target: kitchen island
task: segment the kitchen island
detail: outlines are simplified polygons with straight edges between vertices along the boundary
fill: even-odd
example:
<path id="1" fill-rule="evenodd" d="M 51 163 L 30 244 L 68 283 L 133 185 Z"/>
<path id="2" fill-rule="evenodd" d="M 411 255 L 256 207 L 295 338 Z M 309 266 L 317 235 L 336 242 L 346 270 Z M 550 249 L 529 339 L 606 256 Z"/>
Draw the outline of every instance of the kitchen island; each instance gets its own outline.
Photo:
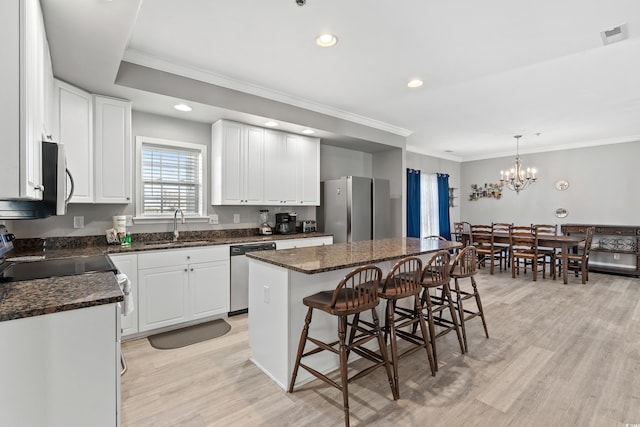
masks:
<path id="1" fill-rule="evenodd" d="M 396 261 L 407 256 L 419 256 L 425 264 L 433 253 L 439 250 L 461 247 L 460 243 L 430 239 L 424 240 L 416 238 L 392 238 L 387 239 L 273 251 L 247 253 L 249 260 L 249 342 L 251 349 L 251 360 L 283 389 L 287 389 L 295 361 L 296 352 L 307 309 L 302 302 L 303 298 L 320 291 L 333 290 L 344 276 L 355 267 L 372 263 L 381 268 L 385 276 Z M 337 335 L 337 319 L 318 311 L 314 316 L 310 332 L 315 338 L 328 341 L 335 340 Z M 308 359 L 309 364 L 321 372 L 326 373 L 338 369 L 339 363 L 337 355 L 322 352 Z M 304 370 L 300 370 L 297 377 L 297 384 L 302 384 L 314 378 Z M 383 306 L 378 306 L 379 316 L 383 319 Z"/>

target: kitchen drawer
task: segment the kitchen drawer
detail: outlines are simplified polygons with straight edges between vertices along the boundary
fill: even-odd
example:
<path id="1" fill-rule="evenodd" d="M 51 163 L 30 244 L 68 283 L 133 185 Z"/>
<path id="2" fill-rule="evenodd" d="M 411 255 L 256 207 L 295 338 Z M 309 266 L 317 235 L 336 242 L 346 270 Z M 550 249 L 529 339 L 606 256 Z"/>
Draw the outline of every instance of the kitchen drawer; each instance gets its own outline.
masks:
<path id="1" fill-rule="evenodd" d="M 138 269 L 144 269 L 187 264 L 208 262 L 229 260 L 229 245 L 218 245 L 216 246 L 208 246 L 199 248 L 177 249 L 169 249 L 140 253 L 138 256 Z"/>

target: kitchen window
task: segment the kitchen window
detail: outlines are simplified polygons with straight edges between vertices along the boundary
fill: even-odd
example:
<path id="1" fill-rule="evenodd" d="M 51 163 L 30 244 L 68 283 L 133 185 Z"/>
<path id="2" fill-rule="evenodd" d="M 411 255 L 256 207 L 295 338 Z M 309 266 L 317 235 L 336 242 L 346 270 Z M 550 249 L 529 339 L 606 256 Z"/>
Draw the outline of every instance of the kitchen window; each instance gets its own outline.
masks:
<path id="1" fill-rule="evenodd" d="M 186 217 L 204 217 L 205 172 L 206 152 L 207 148 L 205 145 L 176 141 L 171 141 L 145 137 L 138 137 L 136 141 L 137 175 L 137 190 L 136 219 L 155 218 L 172 218 L 176 209 L 180 208 Z"/>

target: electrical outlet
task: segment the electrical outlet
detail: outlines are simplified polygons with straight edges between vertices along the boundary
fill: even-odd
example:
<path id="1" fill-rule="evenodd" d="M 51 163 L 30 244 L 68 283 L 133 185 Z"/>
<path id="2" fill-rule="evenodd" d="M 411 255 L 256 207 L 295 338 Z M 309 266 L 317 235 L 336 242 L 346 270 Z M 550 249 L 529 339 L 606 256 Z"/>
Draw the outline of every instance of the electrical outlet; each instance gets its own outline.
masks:
<path id="1" fill-rule="evenodd" d="M 78 229 L 80 228 L 84 228 L 84 216 L 74 216 L 73 219 L 73 224 L 74 228 Z"/>
<path id="2" fill-rule="evenodd" d="M 133 216 L 131 215 L 126 215 L 126 226 L 129 227 L 133 226 Z"/>
<path id="3" fill-rule="evenodd" d="M 619 260 L 620 258 L 620 254 L 618 253 L 614 253 L 613 255 L 613 259 L 615 260 Z"/>
<path id="4" fill-rule="evenodd" d="M 233 222 L 237 224 L 238 223 L 240 222 L 240 215 L 238 214 L 234 214 L 233 217 Z"/>
<path id="5" fill-rule="evenodd" d="M 215 214 L 209 216 L 209 224 L 214 225 L 218 225 L 219 223 L 219 218 L 217 214 Z"/>
<path id="6" fill-rule="evenodd" d="M 263 291 L 264 289 L 264 303 L 270 303 L 270 287 L 268 286 L 264 286 Z"/>

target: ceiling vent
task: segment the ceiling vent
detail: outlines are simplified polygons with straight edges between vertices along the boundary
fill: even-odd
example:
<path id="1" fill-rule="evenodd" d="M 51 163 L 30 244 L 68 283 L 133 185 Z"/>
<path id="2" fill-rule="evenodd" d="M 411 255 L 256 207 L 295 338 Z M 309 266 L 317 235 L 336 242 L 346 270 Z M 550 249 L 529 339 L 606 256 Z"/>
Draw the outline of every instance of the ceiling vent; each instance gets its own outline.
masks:
<path id="1" fill-rule="evenodd" d="M 608 30 L 601 31 L 601 36 L 604 46 L 614 43 L 619 42 L 628 38 L 627 24 L 623 24 L 618 26 L 617 26 Z"/>

